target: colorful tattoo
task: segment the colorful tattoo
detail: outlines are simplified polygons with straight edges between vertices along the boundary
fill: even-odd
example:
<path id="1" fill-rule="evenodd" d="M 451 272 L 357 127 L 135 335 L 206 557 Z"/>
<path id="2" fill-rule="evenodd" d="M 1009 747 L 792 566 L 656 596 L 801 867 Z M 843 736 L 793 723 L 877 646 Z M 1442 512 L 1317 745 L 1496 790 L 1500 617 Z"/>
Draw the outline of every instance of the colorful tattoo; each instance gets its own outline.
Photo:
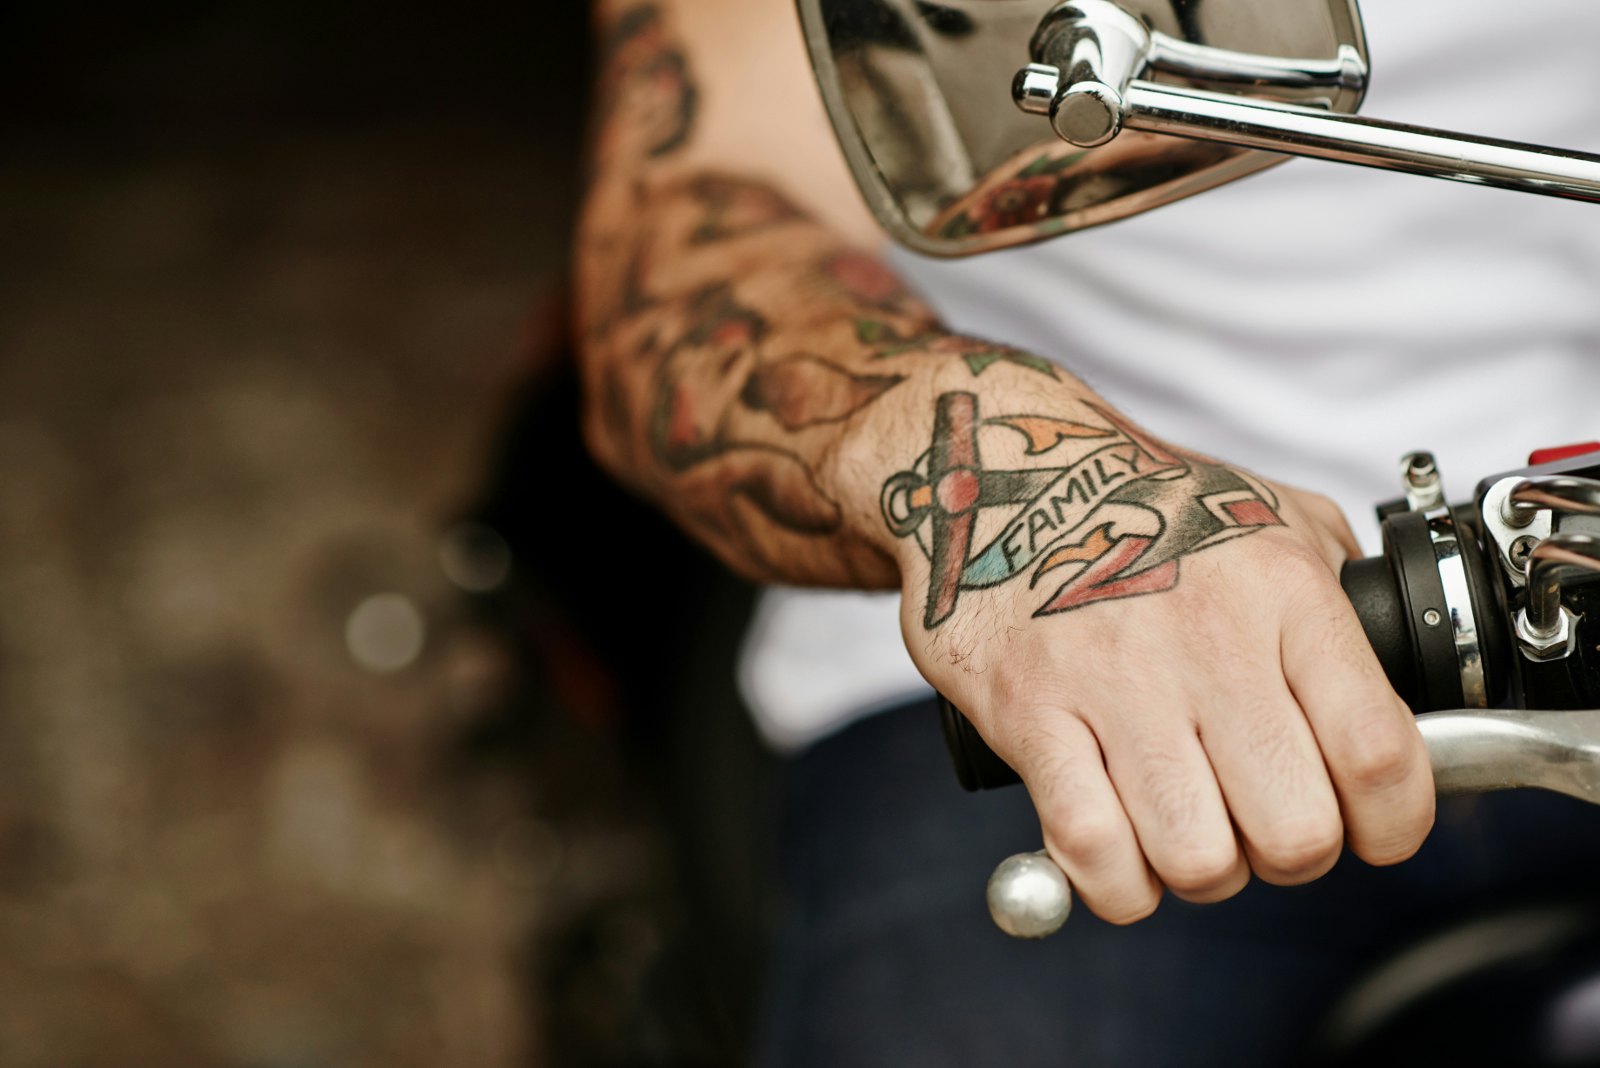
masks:
<path id="1" fill-rule="evenodd" d="M 848 530 L 824 461 L 838 454 L 842 426 L 859 419 L 913 377 L 944 373 L 958 359 L 975 379 L 1002 365 L 1057 380 L 1061 372 L 1041 356 L 950 333 L 877 257 L 843 245 L 774 187 L 747 178 L 704 172 L 672 178 L 662 160 L 693 139 L 699 98 L 693 73 L 660 10 L 632 6 L 612 21 L 604 48 L 592 181 L 579 244 L 578 270 L 594 408 L 610 465 L 749 572 L 792 580 L 893 583 L 897 570 L 877 539 Z M 1021 468 L 1050 464 L 1079 444 L 1111 446 L 1114 431 L 1020 416 L 978 422 L 976 399 L 967 394 L 968 402 L 941 407 L 935 444 L 914 477 L 929 484 L 885 497 L 886 507 L 922 509 L 902 534 L 917 533 L 944 579 L 930 595 L 930 619 L 946 617 L 972 581 L 970 551 L 994 512 L 1027 504 L 1030 477 L 1035 497 L 1048 491 L 1055 475 Z M 1042 577 L 1070 579 L 1072 539 L 1029 529 L 1024 515 L 1023 534 L 1038 545 L 1032 566 Z M 994 433 L 1017 440 L 1018 472 L 985 472 L 977 462 L 978 436 Z M 931 479 L 927 472 L 969 472 Z M 1055 175 L 1048 166 L 1028 180 Z"/>
<path id="2" fill-rule="evenodd" d="M 1048 359 L 1007 346 L 999 345 L 933 328 L 920 334 L 904 337 L 890 324 L 874 319 L 858 319 L 856 323 L 857 339 L 878 349 L 869 358 L 876 360 L 905 355 L 930 356 L 956 356 L 963 360 L 974 378 L 998 363 L 1005 363 L 1059 380 L 1058 368 Z"/>
<path id="3" fill-rule="evenodd" d="M 1048 578 L 1049 593 L 1033 614 L 1041 616 L 1068 611 L 1094 602 L 1168 590 L 1177 584 L 1181 558 L 1268 526 L 1281 525 L 1275 496 L 1266 485 L 1240 472 L 1170 449 L 1108 412 L 1090 404 L 1092 423 L 1033 414 L 981 418 L 976 394 L 951 391 L 937 398 L 931 445 L 910 470 L 895 474 L 882 486 L 881 505 L 885 523 L 898 538 L 914 537 L 930 560 L 931 570 L 923 625 L 931 630 L 952 616 L 962 591 L 994 588 L 1028 574 L 1030 589 Z M 1000 466 L 985 467 L 982 453 L 998 456 Z"/>

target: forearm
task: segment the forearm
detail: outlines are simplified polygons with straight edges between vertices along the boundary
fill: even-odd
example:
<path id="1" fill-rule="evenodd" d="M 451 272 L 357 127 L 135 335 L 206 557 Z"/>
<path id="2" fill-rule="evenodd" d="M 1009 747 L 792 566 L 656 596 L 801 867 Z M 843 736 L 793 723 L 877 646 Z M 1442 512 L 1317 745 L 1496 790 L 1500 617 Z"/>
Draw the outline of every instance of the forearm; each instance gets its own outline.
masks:
<path id="1" fill-rule="evenodd" d="M 898 585 L 894 538 L 879 508 L 884 480 L 926 450 L 937 395 L 950 390 L 971 391 L 993 414 L 1045 411 L 1071 418 L 1088 391 L 1041 357 L 951 333 L 873 257 L 851 247 L 808 218 L 769 186 L 725 175 L 691 174 L 651 188 L 628 191 L 633 210 L 619 213 L 602 186 L 591 199 L 580 245 L 580 297 L 591 443 L 610 470 L 657 501 L 740 571 L 775 581 L 858 586 Z"/>
<path id="2" fill-rule="evenodd" d="M 951 333 L 878 260 L 796 205 L 788 191 L 824 184 L 811 174 L 754 177 L 757 168 L 773 169 L 772 151 L 732 167 L 705 146 L 709 95 L 678 42 L 671 18 L 706 9 L 619 5 L 602 13 L 603 67 L 591 182 L 577 243 L 578 306 L 588 407 L 586 424 L 593 451 L 614 474 L 657 502 L 741 572 L 772 581 L 886 587 L 898 583 L 897 541 L 879 511 L 882 484 L 925 449 L 938 393 L 952 389 L 978 390 L 992 411 L 1069 404 L 1083 391 L 1047 360 Z M 722 112 L 721 141 L 738 120 Z"/>

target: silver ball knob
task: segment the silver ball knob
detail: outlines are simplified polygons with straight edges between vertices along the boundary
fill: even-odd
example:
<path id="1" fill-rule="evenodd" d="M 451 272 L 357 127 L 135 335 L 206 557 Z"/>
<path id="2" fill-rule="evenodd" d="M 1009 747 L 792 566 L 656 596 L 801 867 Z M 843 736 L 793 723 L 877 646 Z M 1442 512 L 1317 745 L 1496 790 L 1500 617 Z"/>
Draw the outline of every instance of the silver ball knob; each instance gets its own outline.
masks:
<path id="1" fill-rule="evenodd" d="M 988 881 L 987 898 L 991 916 L 998 927 L 1010 936 L 1023 939 L 1040 939 L 1055 933 L 1066 921 L 1072 908 L 1070 886 L 1064 873 L 1043 851 L 1013 855 L 1000 863 Z"/>

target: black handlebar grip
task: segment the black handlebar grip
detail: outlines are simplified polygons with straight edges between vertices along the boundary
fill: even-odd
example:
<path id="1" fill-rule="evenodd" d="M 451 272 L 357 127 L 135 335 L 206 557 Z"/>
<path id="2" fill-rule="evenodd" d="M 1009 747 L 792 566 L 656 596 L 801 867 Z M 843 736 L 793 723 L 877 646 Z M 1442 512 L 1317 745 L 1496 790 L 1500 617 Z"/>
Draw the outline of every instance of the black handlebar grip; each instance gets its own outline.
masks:
<path id="1" fill-rule="evenodd" d="M 1347 562 L 1341 572 L 1340 581 L 1377 656 L 1395 690 L 1410 704 L 1415 705 L 1417 657 L 1398 584 L 1389 557 L 1381 555 Z"/>
<path id="2" fill-rule="evenodd" d="M 1341 582 L 1379 659 L 1396 690 L 1416 707 L 1411 695 L 1417 690 L 1417 657 L 1396 578 L 1388 557 L 1379 556 L 1347 563 L 1341 573 Z M 939 701 L 941 724 L 960 784 L 968 791 L 986 790 L 1020 783 L 1018 774 L 990 748 L 965 715 L 940 694 Z"/>

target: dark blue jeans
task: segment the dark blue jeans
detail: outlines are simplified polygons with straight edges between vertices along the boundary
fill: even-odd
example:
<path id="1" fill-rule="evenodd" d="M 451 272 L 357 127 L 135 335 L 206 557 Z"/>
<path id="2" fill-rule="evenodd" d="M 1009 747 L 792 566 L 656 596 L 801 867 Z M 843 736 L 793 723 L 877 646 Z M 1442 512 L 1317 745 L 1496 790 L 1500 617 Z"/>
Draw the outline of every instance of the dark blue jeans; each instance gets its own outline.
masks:
<path id="1" fill-rule="evenodd" d="M 1278 888 L 1256 883 L 1227 903 L 1197 908 L 1167 897 L 1154 917 L 1129 928 L 1113 928 L 1080 907 L 1059 935 L 1037 944 L 1011 941 L 992 926 L 983 903 L 986 878 L 1000 858 L 1041 845 L 1037 821 L 1021 787 L 973 796 L 957 787 L 930 701 L 873 717 L 814 747 L 789 765 L 780 850 L 781 897 L 759 1057 L 762 1066 L 849 1066 L 1266 1065 L 1293 1063 L 1322 1013 L 1363 971 L 1403 944 L 1483 907 L 1557 890 L 1600 885 L 1600 810 L 1549 794 L 1524 792 L 1442 801 L 1435 831 L 1417 858 L 1396 868 L 1374 869 L 1347 855 L 1326 878 L 1304 888 Z"/>

